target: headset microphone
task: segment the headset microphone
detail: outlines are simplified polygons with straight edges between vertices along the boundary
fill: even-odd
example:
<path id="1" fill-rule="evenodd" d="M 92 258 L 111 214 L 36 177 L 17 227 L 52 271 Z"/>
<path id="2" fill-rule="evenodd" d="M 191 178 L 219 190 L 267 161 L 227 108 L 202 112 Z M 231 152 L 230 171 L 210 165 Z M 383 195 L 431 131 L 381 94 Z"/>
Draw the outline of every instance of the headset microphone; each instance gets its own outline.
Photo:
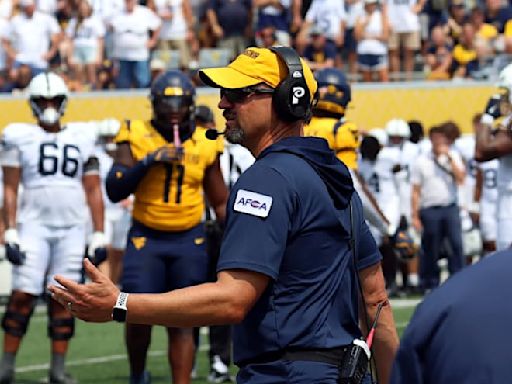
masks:
<path id="1" fill-rule="evenodd" d="M 207 129 L 205 133 L 205 137 L 210 140 L 215 140 L 219 137 L 217 136 L 224 135 L 225 131 L 220 132 L 215 129 L 211 128 L 212 129 Z"/>

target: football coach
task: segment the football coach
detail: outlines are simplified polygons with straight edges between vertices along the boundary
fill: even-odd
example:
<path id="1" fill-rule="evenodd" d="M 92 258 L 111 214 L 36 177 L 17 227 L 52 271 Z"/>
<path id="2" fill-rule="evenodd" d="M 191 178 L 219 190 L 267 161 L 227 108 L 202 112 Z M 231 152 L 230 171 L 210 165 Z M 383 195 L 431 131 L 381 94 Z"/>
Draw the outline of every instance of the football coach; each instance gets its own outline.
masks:
<path id="1" fill-rule="evenodd" d="M 122 292 L 86 260 L 83 265 L 92 282 L 82 285 L 59 276 L 55 277 L 59 284 L 48 287 L 54 297 L 79 318 L 90 322 L 122 321 L 171 327 L 190 327 L 234 323 L 234 360 L 239 368 L 237 383 L 334 384 L 340 382 L 371 383 L 368 374 L 353 381 L 348 370 L 356 371 L 367 364 L 358 364 L 367 357 L 366 344 L 360 342 L 369 327 L 358 324 L 371 324 L 380 311 L 372 349 L 380 384 L 388 383 L 393 361 L 398 345 L 398 339 L 381 269 L 381 257 L 363 217 L 361 204 L 346 166 L 336 158 L 323 139 L 302 136 L 303 125 L 310 117 L 318 88 L 310 69 L 290 47 L 276 47 L 268 49 L 250 47 L 226 67 L 200 70 L 202 82 L 220 89 L 220 107 L 226 120 L 225 136 L 228 141 L 245 146 L 256 158 L 255 164 L 243 173 L 231 191 L 228 203 L 226 227 L 217 268 L 217 281 L 160 294 L 127 294 Z"/>

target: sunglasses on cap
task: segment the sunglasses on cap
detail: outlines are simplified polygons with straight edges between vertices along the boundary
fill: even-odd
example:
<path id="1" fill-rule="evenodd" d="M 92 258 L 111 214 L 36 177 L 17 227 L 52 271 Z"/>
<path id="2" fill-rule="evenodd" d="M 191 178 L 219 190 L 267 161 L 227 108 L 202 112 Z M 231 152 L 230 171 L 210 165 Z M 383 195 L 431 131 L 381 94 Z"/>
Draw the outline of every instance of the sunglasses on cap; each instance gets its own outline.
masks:
<path id="1" fill-rule="evenodd" d="M 274 89 L 267 88 L 249 87 L 243 88 L 237 88 L 233 89 L 223 88 L 220 89 L 220 94 L 221 98 L 225 97 L 228 102 L 233 103 L 239 103 L 245 100 L 249 96 L 253 94 L 270 94 L 274 93 Z"/>

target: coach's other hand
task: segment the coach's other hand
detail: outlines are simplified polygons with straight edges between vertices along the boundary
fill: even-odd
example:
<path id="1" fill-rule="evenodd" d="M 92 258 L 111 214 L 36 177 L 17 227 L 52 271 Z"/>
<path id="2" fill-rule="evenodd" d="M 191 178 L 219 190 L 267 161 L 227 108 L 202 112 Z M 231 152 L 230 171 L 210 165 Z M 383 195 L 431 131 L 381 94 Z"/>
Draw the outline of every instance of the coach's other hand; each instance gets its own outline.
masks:
<path id="1" fill-rule="evenodd" d="M 74 316 L 88 322 L 106 322 L 112 320 L 112 312 L 119 294 L 119 289 L 111 282 L 109 278 L 97 269 L 87 257 L 84 261 L 85 272 L 92 282 L 84 284 L 80 284 L 56 274 L 54 278 L 62 287 L 55 285 L 51 285 L 47 288 L 51 293 L 53 298 L 66 308 L 70 309 Z"/>

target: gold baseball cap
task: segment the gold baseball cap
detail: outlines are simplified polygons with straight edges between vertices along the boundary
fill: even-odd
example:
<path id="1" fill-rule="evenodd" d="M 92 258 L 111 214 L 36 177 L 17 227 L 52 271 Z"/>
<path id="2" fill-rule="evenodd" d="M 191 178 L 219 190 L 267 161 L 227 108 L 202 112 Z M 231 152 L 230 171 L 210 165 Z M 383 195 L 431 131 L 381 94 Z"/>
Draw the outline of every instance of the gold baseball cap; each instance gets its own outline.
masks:
<path id="1" fill-rule="evenodd" d="M 213 68 L 203 69 L 199 71 L 199 75 L 202 81 L 209 86 L 217 88 L 224 88 L 231 89 L 242 88 L 262 83 L 266 84 L 275 89 L 280 82 L 288 76 L 288 69 L 285 63 L 274 52 L 267 48 L 249 47 L 232 61 L 227 67 Z M 301 57 L 302 68 L 305 80 L 310 92 L 311 101 L 317 90 L 317 83 L 311 70 Z"/>

